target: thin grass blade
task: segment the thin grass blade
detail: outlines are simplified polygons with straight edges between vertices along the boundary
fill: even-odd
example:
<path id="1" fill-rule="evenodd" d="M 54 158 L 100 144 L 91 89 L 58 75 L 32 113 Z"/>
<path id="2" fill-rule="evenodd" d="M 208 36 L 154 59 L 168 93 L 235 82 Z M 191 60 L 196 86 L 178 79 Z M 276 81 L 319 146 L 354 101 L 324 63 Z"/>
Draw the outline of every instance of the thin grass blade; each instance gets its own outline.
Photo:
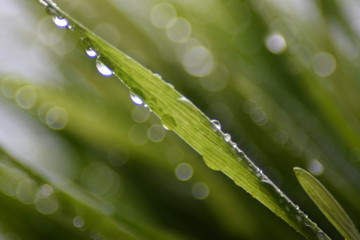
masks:
<path id="1" fill-rule="evenodd" d="M 356 227 L 350 218 L 345 211 L 338 202 L 328 190 L 314 177 L 310 173 L 303 169 L 296 167 L 294 171 L 298 180 L 305 191 L 326 217 L 346 239 L 356 240 L 360 240 L 360 235 Z"/>

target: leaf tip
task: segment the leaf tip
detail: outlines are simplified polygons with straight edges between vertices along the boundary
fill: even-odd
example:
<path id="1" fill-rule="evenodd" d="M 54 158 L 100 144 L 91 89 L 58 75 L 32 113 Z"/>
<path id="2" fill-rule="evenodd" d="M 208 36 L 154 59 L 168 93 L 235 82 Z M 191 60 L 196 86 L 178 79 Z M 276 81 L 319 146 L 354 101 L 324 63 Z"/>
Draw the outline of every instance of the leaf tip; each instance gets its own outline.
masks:
<path id="1" fill-rule="evenodd" d="M 299 167 L 294 167 L 293 170 L 295 174 L 295 175 L 299 175 L 304 172 L 305 172 L 305 170 Z"/>

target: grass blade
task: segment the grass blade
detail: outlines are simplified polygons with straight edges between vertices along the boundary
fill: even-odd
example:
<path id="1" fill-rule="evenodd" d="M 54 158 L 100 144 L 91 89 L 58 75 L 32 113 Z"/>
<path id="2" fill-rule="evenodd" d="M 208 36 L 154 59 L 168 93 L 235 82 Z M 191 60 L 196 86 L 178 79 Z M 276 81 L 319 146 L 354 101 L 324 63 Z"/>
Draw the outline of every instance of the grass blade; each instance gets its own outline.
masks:
<path id="1" fill-rule="evenodd" d="M 356 240 L 360 239 L 360 235 L 354 224 L 349 217 L 345 211 L 338 202 L 333 196 L 318 180 L 305 170 L 297 167 L 294 170 L 294 171 L 298 180 L 305 191 L 319 208 L 326 217 L 346 239 Z"/>
<path id="2" fill-rule="evenodd" d="M 59 27 L 66 27 L 78 34 L 80 39 L 87 44 L 85 48 L 95 50 L 98 55 L 97 60 L 97 66 L 103 76 L 115 75 L 129 88 L 130 92 L 138 97 L 159 117 L 166 128 L 175 132 L 194 149 L 203 156 L 205 162 L 212 169 L 221 171 L 249 193 L 308 239 L 329 239 L 327 235 L 314 223 L 278 188 L 265 176 L 259 168 L 254 165 L 229 137 L 229 135 L 222 132 L 219 125 L 214 121 L 212 121 L 186 98 L 176 91 L 173 86 L 165 82 L 157 75 L 148 70 L 94 34 L 58 8 L 50 1 L 42 0 L 41 4 L 45 5 Z"/>

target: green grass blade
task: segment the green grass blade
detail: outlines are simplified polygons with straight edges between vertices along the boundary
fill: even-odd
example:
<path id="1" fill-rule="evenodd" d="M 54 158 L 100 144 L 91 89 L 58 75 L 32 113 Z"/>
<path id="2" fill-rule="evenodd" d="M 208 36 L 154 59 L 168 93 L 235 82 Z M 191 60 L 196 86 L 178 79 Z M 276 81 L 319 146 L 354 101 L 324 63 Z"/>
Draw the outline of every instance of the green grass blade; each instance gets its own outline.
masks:
<path id="1" fill-rule="evenodd" d="M 305 191 L 328 219 L 346 239 L 356 240 L 360 240 L 360 235 L 354 224 L 341 206 L 338 202 L 332 195 L 318 180 L 305 170 L 300 168 L 295 167 L 294 170 L 297 178 Z"/>
<path id="2" fill-rule="evenodd" d="M 308 239 L 330 239 L 327 235 L 314 223 L 278 188 L 264 175 L 230 139 L 228 135 L 222 132 L 220 128 L 186 98 L 176 91 L 173 86 L 165 82 L 157 75 L 148 70 L 94 34 L 58 8 L 51 2 L 43 0 L 41 2 L 55 18 L 64 19 L 68 22 L 67 27 L 79 35 L 80 39 L 87 44 L 86 48 L 90 48 L 98 52 L 98 60 L 105 64 L 111 69 L 108 73 L 116 76 L 129 88 L 130 92 L 141 98 L 160 119 L 166 128 L 173 131 L 201 155 L 208 166 L 212 169 L 221 171 L 277 215 Z"/>

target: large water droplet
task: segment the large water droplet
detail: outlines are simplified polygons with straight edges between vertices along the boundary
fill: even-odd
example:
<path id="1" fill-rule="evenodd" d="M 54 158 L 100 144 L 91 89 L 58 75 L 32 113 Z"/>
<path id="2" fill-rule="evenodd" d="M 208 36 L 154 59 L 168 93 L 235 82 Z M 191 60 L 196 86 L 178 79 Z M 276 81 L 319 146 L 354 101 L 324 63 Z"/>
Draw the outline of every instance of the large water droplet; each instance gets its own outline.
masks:
<path id="1" fill-rule="evenodd" d="M 97 56 L 97 52 L 93 49 L 91 48 L 89 48 L 85 50 L 87 55 L 92 58 L 93 58 Z"/>
<path id="2" fill-rule="evenodd" d="M 97 70 L 98 68 L 99 73 L 106 77 L 112 76 L 113 75 L 113 71 L 103 63 L 99 60 L 97 58 L 96 64 Z"/>
<path id="3" fill-rule="evenodd" d="M 214 130 L 219 131 L 221 130 L 221 125 L 219 121 L 215 119 L 211 120 L 211 122 L 214 128 Z"/>
<path id="4" fill-rule="evenodd" d="M 130 97 L 133 103 L 137 105 L 142 105 L 144 103 L 142 99 L 136 95 L 132 93 L 130 93 Z"/>
<path id="5" fill-rule="evenodd" d="M 66 28 L 68 26 L 69 22 L 67 19 L 62 17 L 58 15 L 53 15 L 52 18 L 56 26 L 60 27 L 61 28 Z"/>

